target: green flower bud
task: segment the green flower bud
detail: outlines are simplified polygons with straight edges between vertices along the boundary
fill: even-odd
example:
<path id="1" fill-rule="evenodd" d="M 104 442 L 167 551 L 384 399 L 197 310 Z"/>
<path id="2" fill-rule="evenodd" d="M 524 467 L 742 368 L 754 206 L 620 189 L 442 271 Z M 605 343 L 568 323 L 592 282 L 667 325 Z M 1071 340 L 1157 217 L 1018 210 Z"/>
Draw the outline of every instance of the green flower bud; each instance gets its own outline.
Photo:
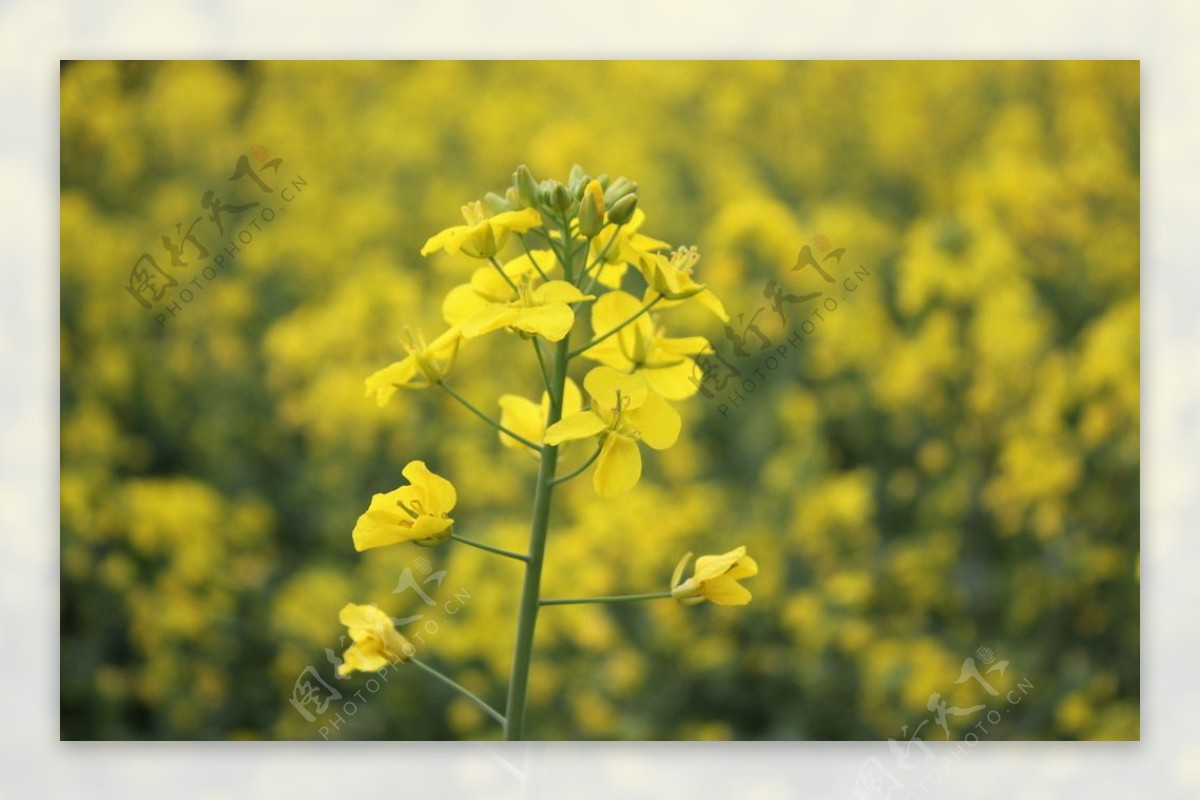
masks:
<path id="1" fill-rule="evenodd" d="M 610 208 L 619 200 L 629 194 L 636 191 L 638 185 L 623 176 L 621 176 L 611 182 L 605 192 L 605 202 Z"/>
<path id="2" fill-rule="evenodd" d="M 605 208 L 602 188 L 598 181 L 592 180 L 585 185 L 579 211 L 579 230 L 582 235 L 589 238 L 597 235 L 604 226 Z"/>
<path id="3" fill-rule="evenodd" d="M 610 207 L 608 214 L 608 221 L 614 224 L 621 225 L 629 222 L 633 215 L 638 203 L 638 196 L 635 194 L 627 194 Z"/>
<path id="4" fill-rule="evenodd" d="M 571 167 L 568 177 L 568 188 L 573 196 L 577 198 L 581 197 L 583 189 L 590 179 L 588 175 L 580 165 L 576 164 Z"/>
<path id="5" fill-rule="evenodd" d="M 556 182 L 551 195 L 550 202 L 550 207 L 566 218 L 573 209 L 576 204 L 567 187 L 561 184 Z"/>
<path id="6" fill-rule="evenodd" d="M 514 210 L 506 199 L 492 192 L 488 192 L 484 197 L 484 201 L 493 212 L 497 214 Z"/>
<path id="7" fill-rule="evenodd" d="M 529 169 L 525 164 L 520 164 L 513 174 L 513 185 L 523 208 L 537 207 L 538 187 Z"/>

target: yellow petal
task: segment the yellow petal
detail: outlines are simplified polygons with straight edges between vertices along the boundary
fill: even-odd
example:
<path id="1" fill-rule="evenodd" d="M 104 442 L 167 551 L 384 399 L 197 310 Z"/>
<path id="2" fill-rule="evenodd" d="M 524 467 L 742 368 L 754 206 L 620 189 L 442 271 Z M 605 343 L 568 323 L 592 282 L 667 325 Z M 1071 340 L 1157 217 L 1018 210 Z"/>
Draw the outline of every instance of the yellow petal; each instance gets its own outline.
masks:
<path id="1" fill-rule="evenodd" d="M 599 268 L 599 273 L 596 280 L 602 285 L 614 289 L 619 289 L 622 284 L 623 279 L 628 269 L 628 264 L 623 261 L 615 263 L 604 262 Z"/>
<path id="2" fill-rule="evenodd" d="M 699 387 L 700 376 L 696 370 L 695 362 L 689 357 L 675 357 L 678 361 L 670 366 L 642 370 L 650 388 L 656 393 L 669 400 L 684 400 L 695 394 Z"/>
<path id="3" fill-rule="evenodd" d="M 742 556 L 726 574 L 730 579 L 738 579 L 751 577 L 758 574 L 758 567 L 756 561 L 752 558 L 748 556 Z"/>
<path id="4" fill-rule="evenodd" d="M 725 573 L 740 559 L 745 556 L 746 547 L 741 546 L 722 555 L 706 555 L 698 558 L 695 565 L 694 576 L 701 581 L 705 581 Z"/>
<path id="5" fill-rule="evenodd" d="M 689 337 L 661 337 L 656 340 L 656 347 L 670 354 L 693 356 L 710 350 L 711 346 L 707 338 L 700 336 L 693 336 Z"/>
<path id="6" fill-rule="evenodd" d="M 377 607 L 366 604 L 347 603 L 339 612 L 339 622 L 349 628 L 366 629 L 381 625 L 392 625 L 389 617 Z"/>
<path id="7" fill-rule="evenodd" d="M 583 439 L 595 436 L 605 430 L 606 426 L 601 418 L 591 411 L 586 411 L 573 414 L 562 419 L 547 429 L 545 433 L 545 443 L 552 446 L 567 441 Z"/>
<path id="8" fill-rule="evenodd" d="M 507 327 L 514 321 L 518 314 L 518 309 L 507 305 L 492 304 L 469 317 L 460 324 L 463 337 L 471 338 Z"/>
<path id="9" fill-rule="evenodd" d="M 490 305 L 489 301 L 483 297 L 470 285 L 460 285 L 453 288 L 446 296 L 443 301 L 442 308 L 443 319 L 449 324 L 459 323 Z"/>
<path id="10" fill-rule="evenodd" d="M 607 366 L 593 368 L 585 377 L 584 384 L 589 395 L 604 409 L 615 407 L 617 393 L 626 399 L 627 408 L 635 408 L 643 404 L 648 393 L 648 388 L 643 377 L 636 374 L 623 374 Z"/>
<path id="11" fill-rule="evenodd" d="M 425 490 L 429 508 L 418 510 L 425 513 L 434 514 L 444 514 L 453 509 L 456 503 L 456 490 L 450 481 L 430 471 L 425 463 L 419 460 L 409 462 L 402 471 L 402 475 L 414 486 Z"/>
<path id="12" fill-rule="evenodd" d="M 498 232 L 503 231 L 513 231 L 519 233 L 524 233 L 543 224 L 540 214 L 536 209 L 529 208 L 516 211 L 500 213 L 489 219 L 488 223 Z"/>
<path id="13" fill-rule="evenodd" d="M 589 299 L 595 296 L 586 295 L 576 287 L 567 281 L 555 280 L 543 284 L 534 290 L 533 295 L 536 302 L 544 304 L 553 302 L 562 303 L 571 303 Z"/>
<path id="14" fill-rule="evenodd" d="M 593 305 L 591 312 L 591 322 L 594 334 L 599 335 L 607 332 L 623 322 L 639 310 L 643 304 L 634 296 L 622 291 L 613 291 L 602 295 Z M 647 318 L 643 316 L 639 321 Z"/>
<path id="15" fill-rule="evenodd" d="M 729 322 L 730 318 L 721 301 L 710 289 L 705 289 L 694 297 L 695 302 L 711 312 L 723 322 Z"/>
<path id="16" fill-rule="evenodd" d="M 404 385 L 413 379 L 419 370 L 415 358 L 407 357 L 403 360 L 394 363 L 376 372 L 366 379 L 365 383 L 367 396 L 376 393 L 377 402 L 380 407 L 384 406 L 396 391 L 398 385 Z"/>
<path id="17" fill-rule="evenodd" d="M 515 317 L 509 325 L 525 332 L 540 335 L 550 341 L 556 342 L 564 338 L 570 331 L 574 323 L 574 314 L 570 307 L 563 303 L 552 302 L 547 304 L 518 309 Z"/>
<path id="18" fill-rule="evenodd" d="M 614 497 L 634 487 L 639 482 L 641 471 L 641 455 L 636 442 L 629 438 L 615 433 L 606 438 L 596 464 L 596 469 L 593 475 L 593 487 L 601 497 Z"/>
<path id="19" fill-rule="evenodd" d="M 498 271 L 492 266 L 478 268 L 472 275 L 470 286 L 475 292 L 491 302 L 501 302 L 506 303 L 514 299 L 515 295 L 512 287 Z M 515 270 L 510 272 L 509 267 L 505 266 L 505 274 L 515 281 L 522 274 Z"/>
<path id="20" fill-rule="evenodd" d="M 542 443 L 546 414 L 543 406 L 523 397 L 509 394 L 500 397 L 499 402 L 502 411 L 500 422 L 506 428 L 532 442 Z M 523 449 L 531 453 L 537 453 L 501 431 L 498 435 L 503 445 L 510 448 Z"/>
<path id="21" fill-rule="evenodd" d="M 624 420 L 637 431 L 641 438 L 648 446 L 660 450 L 671 447 L 677 441 L 681 427 L 680 415 L 660 396 L 654 393 L 648 393 L 642 405 L 625 411 Z"/>
<path id="22" fill-rule="evenodd" d="M 727 576 L 723 576 L 704 583 L 701 589 L 701 594 L 713 603 L 724 606 L 740 606 L 748 604 L 752 598 L 752 594 L 735 580 Z"/>
<path id="23" fill-rule="evenodd" d="M 370 549 L 392 545 L 410 541 L 414 538 L 410 527 L 404 526 L 380 524 L 377 520 L 373 519 L 370 511 L 360 516 L 352 533 L 352 539 L 355 550 L 360 552 Z"/>
<path id="24" fill-rule="evenodd" d="M 572 379 L 567 378 L 565 384 L 563 393 L 562 416 L 569 416 L 581 410 L 582 406 L 582 396 L 578 386 Z"/>
<path id="25" fill-rule="evenodd" d="M 448 535 L 454 521 L 449 517 L 426 515 L 420 515 L 411 525 L 411 540 L 443 539 Z"/>
<path id="26" fill-rule="evenodd" d="M 504 265 L 505 272 L 512 277 L 538 274 L 538 268 L 544 273 L 548 275 L 554 271 L 558 265 L 557 259 L 552 251 L 548 249 L 535 249 L 507 261 Z"/>
<path id="27" fill-rule="evenodd" d="M 435 251 L 447 248 L 448 244 L 462 236 L 469 228 L 464 225 L 456 225 L 443 230 L 428 239 L 424 246 L 420 250 L 421 255 L 425 256 Z"/>

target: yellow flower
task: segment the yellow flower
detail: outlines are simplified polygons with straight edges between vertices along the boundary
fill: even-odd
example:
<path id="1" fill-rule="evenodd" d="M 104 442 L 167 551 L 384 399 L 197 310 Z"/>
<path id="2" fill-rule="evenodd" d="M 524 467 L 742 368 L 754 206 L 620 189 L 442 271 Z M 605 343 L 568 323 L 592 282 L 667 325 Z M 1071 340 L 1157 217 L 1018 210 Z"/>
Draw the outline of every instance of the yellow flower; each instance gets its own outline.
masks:
<path id="1" fill-rule="evenodd" d="M 464 337 L 471 338 L 504 328 L 512 328 L 526 334 L 537 334 L 550 341 L 559 341 L 569 333 L 574 323 L 574 311 L 568 304 L 590 299 L 595 296 L 585 295 L 571 283 L 560 280 L 553 280 L 534 287 L 532 279 L 527 278 L 518 283 L 515 294 L 509 287 L 508 300 L 491 302 L 462 321 L 461 328 Z"/>
<path id="2" fill-rule="evenodd" d="M 538 444 L 542 443 L 550 405 L 549 393 L 543 392 L 540 405 L 524 397 L 508 394 L 501 396 L 499 401 L 502 411 L 500 422 L 503 426 L 530 441 Z M 582 397 L 578 386 L 568 378 L 564 387 L 562 412 L 564 416 L 576 413 L 582 408 Z M 521 443 L 504 433 L 499 433 L 500 441 L 507 447 L 523 450 L 535 457 L 540 456 L 538 452 Z"/>
<path id="3" fill-rule="evenodd" d="M 466 224 L 450 227 L 431 237 L 420 250 L 423 256 L 441 249 L 451 254 L 462 253 L 473 258 L 488 258 L 494 256 L 505 244 L 510 232 L 524 233 L 543 224 L 537 209 L 529 208 L 518 211 L 503 212 L 490 217 L 485 216 L 482 202 L 476 201 L 461 208 Z"/>
<path id="4" fill-rule="evenodd" d="M 376 372 L 365 380 L 366 395 L 375 394 L 380 408 L 385 405 L 398 388 L 424 388 L 437 383 L 450 372 L 454 364 L 462 336 L 458 326 L 453 326 L 430 343 L 426 343 L 424 336 L 419 332 L 414 336 L 411 331 L 407 331 L 408 341 L 403 346 L 410 352 L 407 357 Z"/>
<path id="5" fill-rule="evenodd" d="M 698 250 L 693 248 L 678 248 L 670 257 L 655 253 L 645 254 L 635 261 L 648 285 L 645 300 L 649 301 L 660 295 L 665 299 L 657 304 L 662 308 L 670 308 L 688 300 L 693 300 L 711 312 L 724 322 L 728 322 L 729 316 L 720 300 L 705 285 L 695 282 L 692 276 L 700 257 Z"/>
<path id="6" fill-rule="evenodd" d="M 641 475 L 641 458 L 638 442 L 643 441 L 650 447 L 661 450 L 674 444 L 680 432 L 681 423 L 679 415 L 662 397 L 651 391 L 641 375 L 624 375 L 604 365 L 589 371 L 583 383 L 592 400 L 589 410 L 569 415 L 553 425 L 545 432 L 545 444 L 554 445 L 567 441 L 599 437 L 602 444 L 593 475 L 593 485 L 597 493 L 604 497 L 613 497 L 635 486 Z"/>
<path id="7" fill-rule="evenodd" d="M 625 373 L 637 373 L 644 376 L 652 390 L 670 400 L 683 400 L 696 393 L 698 386 L 693 379 L 695 366 L 692 356 L 708 348 L 710 343 L 703 337 L 666 338 L 650 314 L 643 314 L 631 324 L 584 352 L 584 356 Z M 600 297 L 592 307 L 591 322 L 596 337 L 605 334 L 635 314 L 643 305 L 636 297 L 622 291 L 612 291 Z"/>
<path id="8" fill-rule="evenodd" d="M 352 534 L 355 550 L 360 551 L 408 541 L 421 545 L 437 544 L 449 537 L 453 529 L 453 519 L 447 515 L 456 504 L 456 490 L 450 482 L 430 471 L 423 461 L 412 461 L 401 472 L 410 483 L 387 493 L 378 493 L 373 496 L 368 510 L 359 517 Z"/>
<path id="9" fill-rule="evenodd" d="M 343 661 L 337 668 L 338 676 L 345 677 L 356 671 L 369 672 L 377 671 L 390 664 L 402 663 L 415 653 L 415 647 L 397 631 L 391 618 L 375 606 L 348 603 L 339 612 L 339 621 L 348 628 L 352 643 L 344 652 Z"/>
<path id="10" fill-rule="evenodd" d="M 726 606 L 742 606 L 751 602 L 752 594 L 737 581 L 757 575 L 758 569 L 756 561 L 746 554 L 746 548 L 742 546 L 724 554 L 700 556 L 696 561 L 694 575 L 685 582 L 679 583 L 683 572 L 692 555 L 688 552 L 678 564 L 672 577 L 672 597 L 684 604 L 695 604 L 708 600 L 716 604 Z"/>
<path id="11" fill-rule="evenodd" d="M 611 223 L 604 227 L 596 237 L 591 240 L 589 264 L 599 260 L 599 274 L 597 279 L 602 285 L 612 288 L 619 288 L 630 263 L 636 264 L 643 258 L 649 257 L 653 251 L 670 248 L 670 244 L 639 233 L 640 229 L 645 220 L 645 213 L 637 208 L 629 222 L 620 227 Z"/>
<path id="12" fill-rule="evenodd" d="M 495 268 L 490 266 L 477 269 L 473 274 L 469 283 L 456 286 L 445 297 L 442 308 L 443 317 L 448 324 L 453 325 L 461 322 L 491 305 L 509 302 L 513 297 L 513 289 Z M 526 254 L 512 259 L 503 265 L 504 274 L 516 284 L 531 279 L 539 269 L 547 274 L 558 264 L 552 250 L 533 250 Z"/>

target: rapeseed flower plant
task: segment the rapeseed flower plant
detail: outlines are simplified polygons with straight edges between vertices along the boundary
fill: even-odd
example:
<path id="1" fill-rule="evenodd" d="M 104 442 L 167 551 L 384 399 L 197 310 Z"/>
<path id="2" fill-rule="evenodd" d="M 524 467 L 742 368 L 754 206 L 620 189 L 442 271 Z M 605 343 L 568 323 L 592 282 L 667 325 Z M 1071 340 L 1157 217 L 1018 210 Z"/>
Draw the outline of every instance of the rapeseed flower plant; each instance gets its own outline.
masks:
<path id="1" fill-rule="evenodd" d="M 520 166 L 505 196 L 487 195 L 496 215 L 486 215 L 481 200 L 462 207 L 468 224 L 449 228 L 427 240 L 422 255 L 439 250 L 489 261 L 443 299 L 441 312 L 451 329 L 429 345 L 413 340 L 408 358 L 370 376 L 366 385 L 383 406 L 396 390 L 421 377 L 420 387 L 437 385 L 499 433 L 503 446 L 523 449 L 538 459 L 528 553 L 516 553 L 457 535 L 450 514 L 457 500 L 455 487 L 416 460 L 402 471 L 411 484 L 375 496 L 353 530 L 354 547 L 360 551 L 405 542 L 432 546 L 451 538 L 490 553 L 524 562 L 525 570 L 507 701 L 503 715 L 444 674 L 414 659 L 422 668 L 458 690 L 503 725 L 505 739 L 522 739 L 536 616 L 541 606 L 647 601 L 674 597 L 688 603 L 705 598 L 722 605 L 745 605 L 750 594 L 735 581 L 758 571 L 743 547 L 722 557 L 702 557 L 693 578 L 669 591 L 615 596 L 546 599 L 541 597 L 541 571 L 550 536 L 550 503 L 555 488 L 595 465 L 591 481 L 598 496 L 611 499 L 636 487 L 644 471 L 640 443 L 660 451 L 672 447 L 680 436 L 681 417 L 668 400 L 683 400 L 696 393 L 693 356 L 709 346 L 704 336 L 669 338 L 650 309 L 665 300 L 675 306 L 692 298 L 724 318 L 724 306 L 692 275 L 700 256 L 695 248 L 681 248 L 668 257 L 657 252 L 670 246 L 639 232 L 646 217 L 637 204 L 636 184 L 626 179 L 592 178 L 576 165 L 566 185 L 552 180 L 536 183 L 527 167 Z M 531 341 L 544 389 L 540 403 L 510 393 L 500 396 L 501 418 L 495 421 L 445 382 L 460 341 L 504 330 Z M 349 606 L 341 614 L 354 642 L 338 672 L 381 669 L 406 642 L 376 608 Z M 593 455 L 567 473 L 557 474 L 559 446 L 578 439 L 594 441 Z M 601 364 L 589 370 L 583 380 L 590 404 L 582 409 L 579 389 L 568 375 L 573 360 L 582 355 Z M 591 302 L 592 338 L 572 349 L 577 310 Z M 645 301 L 619 289 L 629 264 L 634 264 L 644 277 Z M 512 234 L 520 238 L 524 253 L 502 263 L 497 257 Z M 526 234 L 542 247 L 530 249 Z"/>

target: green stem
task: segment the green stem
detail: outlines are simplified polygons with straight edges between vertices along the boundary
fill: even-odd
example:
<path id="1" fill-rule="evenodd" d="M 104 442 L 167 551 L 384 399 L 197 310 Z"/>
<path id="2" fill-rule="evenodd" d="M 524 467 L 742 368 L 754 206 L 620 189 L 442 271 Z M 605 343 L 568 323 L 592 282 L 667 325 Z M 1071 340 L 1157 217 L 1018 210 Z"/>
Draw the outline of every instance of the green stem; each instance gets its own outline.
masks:
<path id="1" fill-rule="evenodd" d="M 529 554 L 521 597 L 506 711 L 505 740 L 522 740 L 528 682 L 539 603 L 541 574 L 549 525 L 553 485 L 558 455 L 558 446 L 541 447 L 531 526 Z M 552 364 L 550 408 L 547 415 L 546 428 L 559 421 L 562 415 L 562 402 L 569 358 L 569 335 L 557 343 Z M 569 230 L 564 224 L 564 274 L 570 276 L 570 264 L 573 254 Z"/>
<path id="2" fill-rule="evenodd" d="M 671 591 L 662 591 L 660 592 L 625 595 L 576 598 L 545 599 L 540 601 L 540 606 L 611 603 L 623 603 L 670 598 L 672 595 Z"/>
<path id="3" fill-rule="evenodd" d="M 524 239 L 523 235 L 518 235 L 518 238 L 526 255 L 544 281 L 550 281 L 548 274 L 544 272 L 533 256 L 529 248 Z"/>
<path id="4" fill-rule="evenodd" d="M 564 482 L 578 475 L 587 469 L 598 457 L 602 449 L 601 445 L 597 447 L 590 457 L 581 465 L 568 473 L 557 477 L 551 480 L 551 485 L 556 485 Z"/>
<path id="5" fill-rule="evenodd" d="M 536 337 L 531 339 L 533 344 L 546 389 L 552 399 L 556 396 L 552 389 L 552 383 L 540 345 Z"/>
<path id="6" fill-rule="evenodd" d="M 449 538 L 472 547 L 506 557 L 524 562 L 528 562 L 528 558 L 526 555 L 503 549 L 463 537 L 457 534 L 452 533 Z"/>
<path id="7" fill-rule="evenodd" d="M 519 290 L 516 285 L 503 269 L 494 256 L 493 256 L 488 258 L 491 264 L 513 291 L 515 293 L 519 295 Z"/>
<path id="8" fill-rule="evenodd" d="M 412 663 L 457 691 L 475 703 L 490 716 L 503 726 L 506 724 L 504 716 L 477 696 L 459 684 L 435 669 L 414 657 L 408 657 L 407 661 Z"/>
<path id="9" fill-rule="evenodd" d="M 509 429 L 485 414 L 453 389 L 443 380 L 438 384 L 466 408 L 490 426 L 530 448 L 536 451 L 541 451 L 541 446 L 532 442 Z"/>
<path id="10" fill-rule="evenodd" d="M 658 295 L 651 301 L 645 304 L 635 313 L 630 316 L 613 328 L 601 335 L 596 337 L 583 346 L 575 350 L 569 352 L 569 358 L 573 358 L 577 356 L 612 336 L 636 320 L 663 299 L 664 295 Z"/>
<path id="11" fill-rule="evenodd" d="M 605 244 L 601 251 L 591 265 L 586 268 L 583 275 L 586 276 L 598 265 L 605 259 L 609 250 L 616 239 L 624 223 L 617 226 L 612 235 Z M 591 278 L 587 288 L 584 290 L 584 294 L 589 294 L 594 287 L 600 273 L 602 266 Z M 580 282 L 582 284 L 582 277 Z"/>

